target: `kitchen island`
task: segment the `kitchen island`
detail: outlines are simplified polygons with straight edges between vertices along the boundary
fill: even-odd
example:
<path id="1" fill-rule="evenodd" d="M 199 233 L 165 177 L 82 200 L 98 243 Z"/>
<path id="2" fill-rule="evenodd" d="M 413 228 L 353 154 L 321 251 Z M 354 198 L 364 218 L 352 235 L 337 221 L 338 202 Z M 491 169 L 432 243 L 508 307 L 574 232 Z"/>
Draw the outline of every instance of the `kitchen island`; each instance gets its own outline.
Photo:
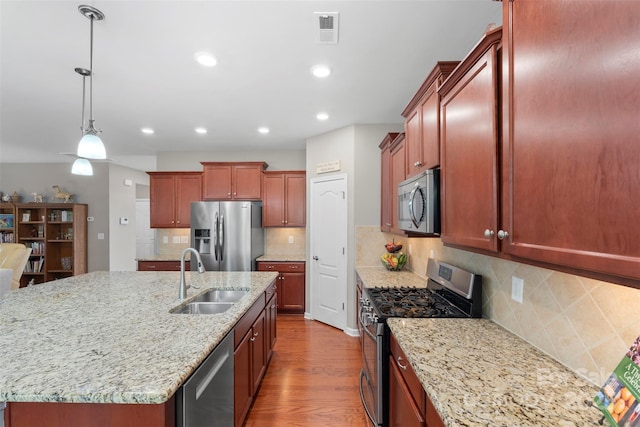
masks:
<path id="1" fill-rule="evenodd" d="M 78 408 L 97 407 L 124 408 L 138 407 L 151 408 L 167 419 L 172 419 L 173 396 L 180 386 L 229 332 L 243 315 L 274 281 L 278 274 L 269 272 L 208 272 L 203 274 L 187 273 L 187 283 L 192 284 L 183 303 L 178 298 L 179 272 L 95 272 L 11 292 L 0 301 L 0 401 L 19 402 L 8 406 L 9 413 L 22 402 L 36 402 L 51 407 L 51 403 L 78 404 Z M 225 313 L 212 315 L 171 314 L 172 310 L 186 303 L 210 288 L 249 290 L 247 294 Z"/>

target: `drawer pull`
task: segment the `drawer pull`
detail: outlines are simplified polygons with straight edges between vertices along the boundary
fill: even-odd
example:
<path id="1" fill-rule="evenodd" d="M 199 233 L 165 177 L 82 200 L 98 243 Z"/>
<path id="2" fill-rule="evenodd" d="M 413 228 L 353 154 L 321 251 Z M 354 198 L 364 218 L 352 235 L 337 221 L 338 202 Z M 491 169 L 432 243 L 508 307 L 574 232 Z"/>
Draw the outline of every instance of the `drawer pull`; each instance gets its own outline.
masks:
<path id="1" fill-rule="evenodd" d="M 403 358 L 399 356 L 397 358 L 397 363 L 400 368 L 404 370 L 407 370 L 407 365 L 402 365 L 401 360 L 402 362 Z"/>

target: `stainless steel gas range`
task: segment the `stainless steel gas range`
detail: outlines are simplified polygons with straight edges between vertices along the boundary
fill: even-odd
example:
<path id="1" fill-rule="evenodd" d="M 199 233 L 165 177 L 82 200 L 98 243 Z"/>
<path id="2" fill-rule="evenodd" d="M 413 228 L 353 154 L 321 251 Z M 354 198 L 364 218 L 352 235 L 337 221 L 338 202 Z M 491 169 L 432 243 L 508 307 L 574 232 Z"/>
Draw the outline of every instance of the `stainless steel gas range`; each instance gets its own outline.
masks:
<path id="1" fill-rule="evenodd" d="M 428 280 L 425 288 L 407 287 L 387 287 L 365 288 L 359 303 L 358 318 L 363 335 L 362 340 L 363 361 L 360 376 L 360 393 L 365 411 L 374 427 L 388 427 L 389 349 L 389 332 L 385 319 L 392 317 L 445 317 L 464 318 L 481 317 L 482 297 L 482 277 L 462 269 L 430 258 L 427 267 Z"/>

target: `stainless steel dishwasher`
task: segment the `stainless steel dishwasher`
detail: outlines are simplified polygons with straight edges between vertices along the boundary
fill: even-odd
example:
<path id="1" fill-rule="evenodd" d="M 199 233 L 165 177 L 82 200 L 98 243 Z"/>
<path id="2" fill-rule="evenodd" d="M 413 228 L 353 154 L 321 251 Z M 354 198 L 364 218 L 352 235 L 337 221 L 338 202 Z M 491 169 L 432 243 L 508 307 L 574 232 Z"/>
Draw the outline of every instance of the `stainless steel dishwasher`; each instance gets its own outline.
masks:
<path id="1" fill-rule="evenodd" d="M 176 394 L 176 427 L 203 427 L 207 426 L 224 427 L 233 427 L 234 421 L 234 371 L 233 332 L 230 332 L 179 389 Z"/>

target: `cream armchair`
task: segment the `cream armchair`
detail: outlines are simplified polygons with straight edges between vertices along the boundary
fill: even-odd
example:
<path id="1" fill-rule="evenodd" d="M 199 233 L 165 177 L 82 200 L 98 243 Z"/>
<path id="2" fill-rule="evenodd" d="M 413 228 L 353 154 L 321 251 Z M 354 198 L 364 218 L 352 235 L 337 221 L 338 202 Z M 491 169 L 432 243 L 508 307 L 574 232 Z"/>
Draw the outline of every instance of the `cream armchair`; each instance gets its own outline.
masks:
<path id="1" fill-rule="evenodd" d="M 27 248 L 25 245 L 14 243 L 0 243 L 0 269 L 9 269 L 13 270 L 11 281 L 11 289 L 16 289 L 20 287 L 20 279 L 31 253 L 31 248 Z"/>

